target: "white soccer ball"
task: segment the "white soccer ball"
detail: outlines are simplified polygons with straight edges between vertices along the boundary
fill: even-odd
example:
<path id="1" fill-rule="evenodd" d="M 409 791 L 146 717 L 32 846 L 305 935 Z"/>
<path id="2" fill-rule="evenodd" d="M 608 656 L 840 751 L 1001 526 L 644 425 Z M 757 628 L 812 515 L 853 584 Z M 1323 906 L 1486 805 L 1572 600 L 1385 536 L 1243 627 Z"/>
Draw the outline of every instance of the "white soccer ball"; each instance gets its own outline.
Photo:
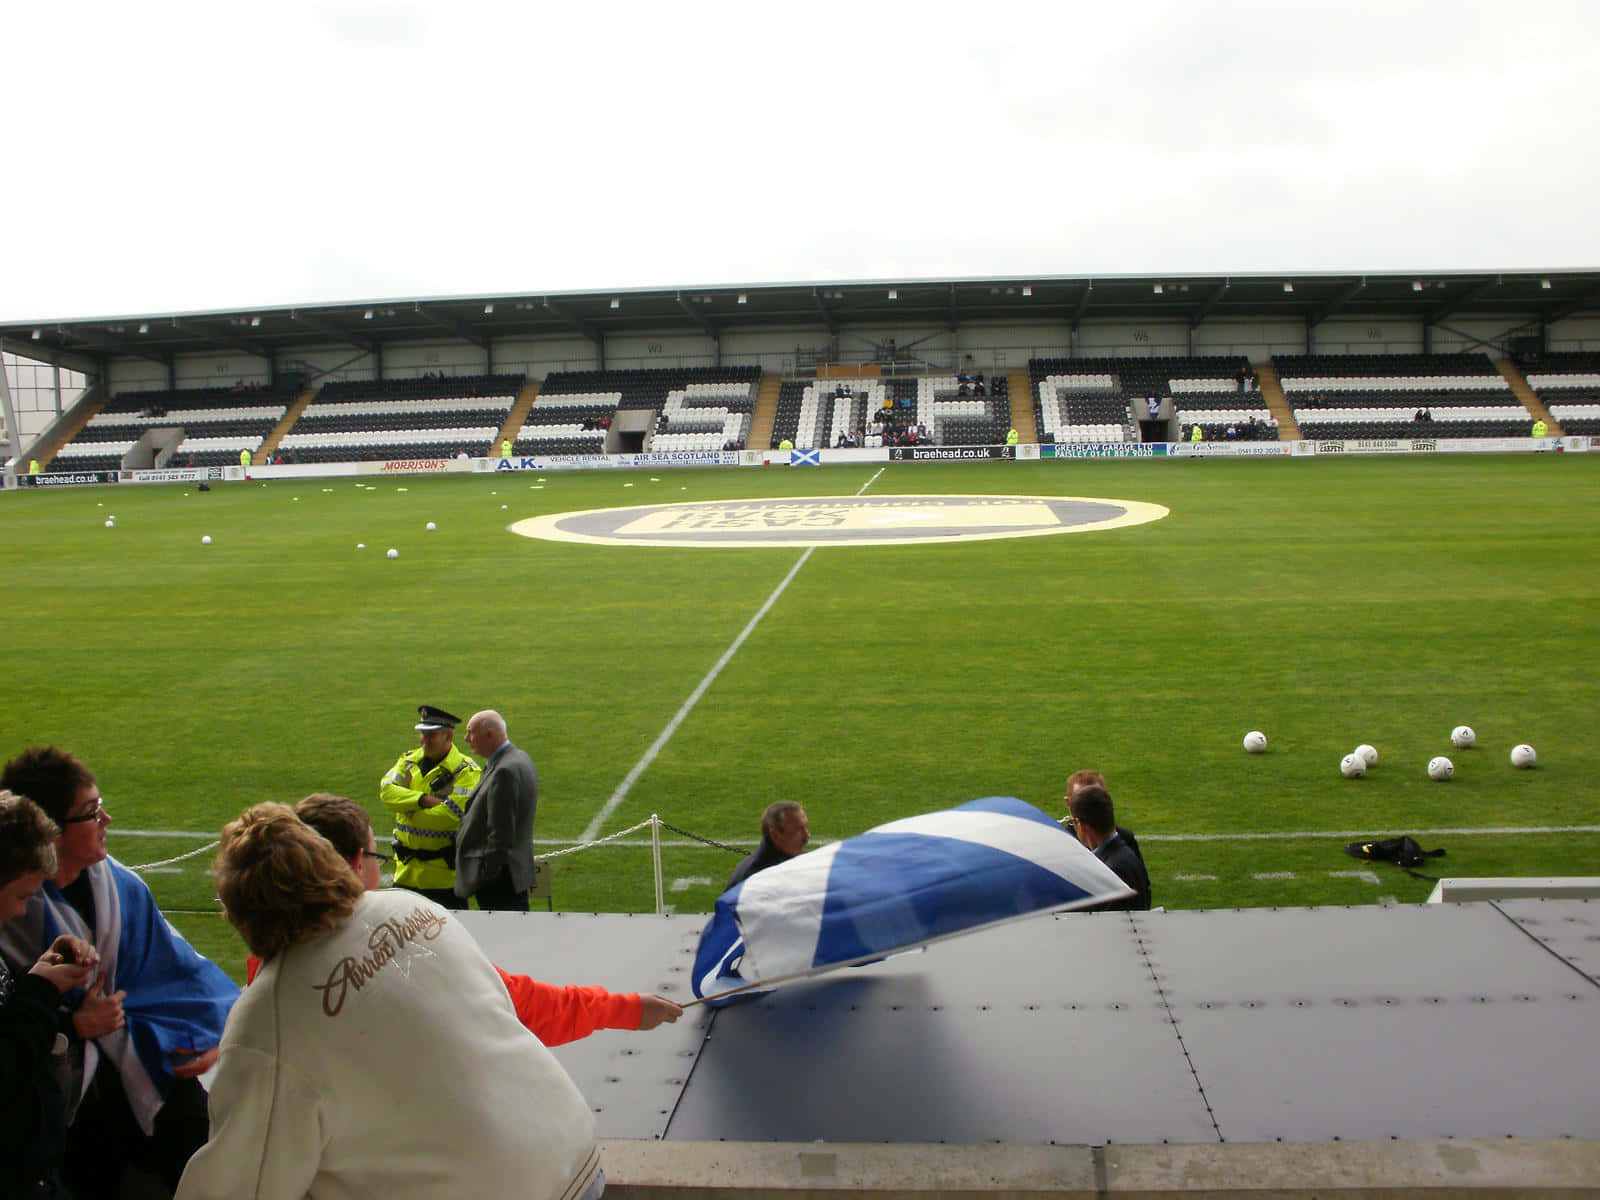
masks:
<path id="1" fill-rule="evenodd" d="M 1356 778 L 1361 776 L 1365 773 L 1367 766 L 1365 759 L 1355 752 L 1344 756 L 1340 763 L 1341 773 L 1347 778 Z"/>
<path id="2" fill-rule="evenodd" d="M 1537 754 L 1534 748 L 1528 744 L 1518 744 L 1510 751 L 1510 760 L 1515 767 L 1522 768 L 1531 768 L 1537 761 Z"/>
<path id="3" fill-rule="evenodd" d="M 1376 764 L 1378 760 L 1378 752 L 1374 746 L 1364 743 L 1356 747 L 1354 753 L 1362 758 L 1366 765 L 1370 767 Z"/>
<path id="4" fill-rule="evenodd" d="M 1453 775 L 1453 763 L 1445 756 L 1435 756 L 1428 764 L 1428 774 L 1431 779 L 1437 781 L 1448 781 Z"/>
<path id="5" fill-rule="evenodd" d="M 1243 740 L 1243 747 L 1246 752 L 1254 754 L 1262 753 L 1267 747 L 1267 738 L 1261 731 L 1253 730 L 1246 734 Z"/>
<path id="6" fill-rule="evenodd" d="M 212 537 L 209 535 L 203 535 L 201 541 L 201 545 L 212 545 Z"/>
<path id="7" fill-rule="evenodd" d="M 1450 738 L 1453 745 L 1458 748 L 1469 748 L 1475 744 L 1476 736 L 1475 731 L 1469 726 L 1461 725 L 1454 728 L 1451 733 Z"/>
<path id="8" fill-rule="evenodd" d="M 365 550 L 365 543 L 358 543 L 355 549 L 361 550 Z"/>
<path id="9" fill-rule="evenodd" d="M 435 522 L 429 521 L 426 525 L 426 530 L 431 532 L 436 531 L 437 527 Z"/>
<path id="10" fill-rule="evenodd" d="M 114 528 L 115 524 L 114 520 L 108 519 L 104 522 L 105 528 Z"/>
<path id="11" fill-rule="evenodd" d="M 389 548 L 386 552 L 386 557 L 389 559 L 397 559 L 399 556 L 399 551 L 395 548 Z"/>

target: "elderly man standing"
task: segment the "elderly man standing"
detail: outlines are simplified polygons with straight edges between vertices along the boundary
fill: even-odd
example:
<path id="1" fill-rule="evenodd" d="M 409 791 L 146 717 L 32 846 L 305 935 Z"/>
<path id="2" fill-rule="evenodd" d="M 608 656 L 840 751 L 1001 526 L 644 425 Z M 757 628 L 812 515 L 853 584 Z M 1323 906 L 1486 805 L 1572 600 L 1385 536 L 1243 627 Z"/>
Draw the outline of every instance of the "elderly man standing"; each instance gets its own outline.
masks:
<path id="1" fill-rule="evenodd" d="M 747 857 L 736 867 L 725 886 L 725 892 L 751 875 L 794 857 L 803 851 L 810 840 L 807 814 L 799 803 L 792 801 L 775 801 L 763 813 L 761 842 L 756 851 Z"/>
<path id="2" fill-rule="evenodd" d="M 506 722 L 498 712 L 487 710 L 474 714 L 465 728 L 468 745 L 486 760 L 483 773 L 469 799 L 457 841 L 456 896 L 463 908 L 467 899 L 476 897 L 481 910 L 527 912 L 529 892 L 535 877 L 532 835 L 538 792 L 537 774 L 530 757 L 509 740 Z"/>
<path id="3" fill-rule="evenodd" d="M 402 754 L 380 783 L 380 801 L 394 814 L 395 886 L 411 889 L 450 909 L 466 907 L 456 896 L 456 839 L 468 797 L 480 779 L 481 768 L 454 745 L 454 732 L 461 719 L 437 707 L 422 704 L 418 710 L 419 747 Z"/>

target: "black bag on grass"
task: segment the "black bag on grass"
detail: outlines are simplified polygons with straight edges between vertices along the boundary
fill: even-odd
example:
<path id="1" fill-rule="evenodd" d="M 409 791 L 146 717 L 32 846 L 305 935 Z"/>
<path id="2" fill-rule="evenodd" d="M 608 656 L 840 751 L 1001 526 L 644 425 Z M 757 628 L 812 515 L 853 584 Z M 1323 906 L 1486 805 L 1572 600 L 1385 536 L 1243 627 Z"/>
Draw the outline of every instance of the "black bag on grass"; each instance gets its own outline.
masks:
<path id="1" fill-rule="evenodd" d="M 1444 849 L 1424 850 L 1416 840 L 1408 835 L 1386 839 L 1351 842 L 1345 847 L 1346 853 L 1358 859 L 1393 863 L 1413 875 L 1417 874 L 1412 868 L 1420 865 L 1428 858 L 1442 856 L 1446 853 Z"/>

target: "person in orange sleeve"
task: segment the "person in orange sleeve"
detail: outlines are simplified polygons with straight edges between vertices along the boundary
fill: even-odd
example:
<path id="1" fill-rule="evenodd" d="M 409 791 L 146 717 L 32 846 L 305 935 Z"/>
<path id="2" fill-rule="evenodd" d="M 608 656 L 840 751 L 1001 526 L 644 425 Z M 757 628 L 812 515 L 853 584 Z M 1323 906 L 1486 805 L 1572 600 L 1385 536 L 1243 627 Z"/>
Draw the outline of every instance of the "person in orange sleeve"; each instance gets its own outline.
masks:
<path id="1" fill-rule="evenodd" d="M 677 1020 L 684 1010 L 676 1003 L 657 994 L 613 993 L 597 986 L 559 986 L 508 973 L 497 966 L 520 1022 L 547 1046 L 556 1046 L 583 1038 L 601 1029 L 648 1030 Z M 294 806 L 297 817 L 328 840 L 353 869 L 367 891 L 378 888 L 382 862 L 390 857 L 378 851 L 369 816 L 355 801 L 327 793 L 313 793 Z M 261 964 L 252 954 L 247 960 L 247 980 L 253 980 Z"/>

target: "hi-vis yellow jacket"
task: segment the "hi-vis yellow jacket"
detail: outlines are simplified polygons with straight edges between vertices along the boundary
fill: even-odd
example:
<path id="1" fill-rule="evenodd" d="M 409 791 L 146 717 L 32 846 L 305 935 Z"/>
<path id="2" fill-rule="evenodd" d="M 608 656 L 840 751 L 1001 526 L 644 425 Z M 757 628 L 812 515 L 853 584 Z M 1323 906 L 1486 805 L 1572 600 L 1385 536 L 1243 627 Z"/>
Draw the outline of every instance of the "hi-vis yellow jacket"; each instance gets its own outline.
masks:
<path id="1" fill-rule="evenodd" d="M 395 885 L 403 888 L 452 889 L 455 881 L 455 838 L 469 797 L 481 775 L 481 767 L 452 744 L 448 755 L 425 774 L 421 768 L 424 752 L 420 746 L 402 754 L 380 783 L 380 800 L 394 815 Z M 429 794 L 444 796 L 441 804 L 423 808 L 419 802 Z"/>

